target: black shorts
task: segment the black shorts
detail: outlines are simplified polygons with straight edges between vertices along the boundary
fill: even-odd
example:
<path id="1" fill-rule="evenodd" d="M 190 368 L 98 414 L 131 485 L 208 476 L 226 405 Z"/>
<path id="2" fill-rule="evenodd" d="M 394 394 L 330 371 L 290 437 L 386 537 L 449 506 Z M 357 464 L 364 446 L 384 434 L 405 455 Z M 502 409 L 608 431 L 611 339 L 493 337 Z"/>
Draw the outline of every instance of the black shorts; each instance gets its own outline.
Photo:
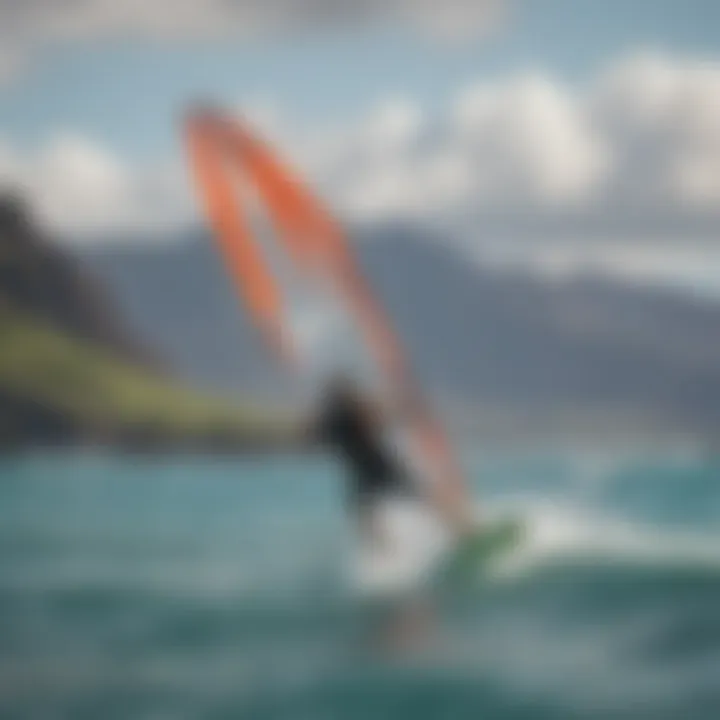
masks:
<path id="1" fill-rule="evenodd" d="M 406 476 L 399 474 L 388 475 L 355 477 L 350 484 L 348 496 L 348 506 L 351 511 L 372 507 L 379 501 L 389 498 L 410 498 L 417 497 L 417 490 Z"/>

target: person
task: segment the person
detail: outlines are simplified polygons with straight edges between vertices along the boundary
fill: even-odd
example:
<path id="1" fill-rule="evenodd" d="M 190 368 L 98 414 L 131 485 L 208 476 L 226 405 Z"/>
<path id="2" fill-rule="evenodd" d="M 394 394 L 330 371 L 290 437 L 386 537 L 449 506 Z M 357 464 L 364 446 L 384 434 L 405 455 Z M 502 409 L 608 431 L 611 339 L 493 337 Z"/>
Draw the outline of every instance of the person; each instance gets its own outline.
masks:
<path id="1" fill-rule="evenodd" d="M 391 554 L 399 549 L 394 544 L 397 540 L 390 532 L 383 521 L 382 512 L 385 502 L 392 499 L 421 500 L 430 506 L 439 504 L 432 496 L 387 440 L 386 434 L 390 426 L 409 420 L 418 409 L 409 393 L 403 394 L 392 403 L 383 402 L 366 394 L 347 376 L 337 373 L 327 385 L 319 407 L 312 420 L 312 430 L 317 440 L 336 454 L 347 469 L 347 502 L 349 511 L 355 519 L 361 540 L 372 553 Z M 390 592 L 390 603 L 380 603 L 380 616 L 373 616 L 367 637 L 370 648 L 385 654 L 412 652 L 430 639 L 435 623 L 433 602 L 421 584 L 410 581 L 410 588 L 401 579 L 400 592 Z M 455 518 L 444 518 L 452 528 Z M 443 508 L 435 507 L 441 517 L 445 512 Z M 381 589 L 379 597 L 388 598 Z"/>
<path id="2" fill-rule="evenodd" d="M 347 502 L 349 510 L 356 519 L 361 538 L 379 547 L 386 541 L 378 515 L 380 504 L 388 498 L 417 498 L 419 490 L 410 473 L 386 439 L 385 434 L 389 424 L 400 419 L 404 408 L 389 410 L 363 393 L 349 377 L 339 374 L 332 378 L 326 387 L 320 410 L 314 420 L 313 429 L 316 439 L 336 453 L 348 470 Z"/>

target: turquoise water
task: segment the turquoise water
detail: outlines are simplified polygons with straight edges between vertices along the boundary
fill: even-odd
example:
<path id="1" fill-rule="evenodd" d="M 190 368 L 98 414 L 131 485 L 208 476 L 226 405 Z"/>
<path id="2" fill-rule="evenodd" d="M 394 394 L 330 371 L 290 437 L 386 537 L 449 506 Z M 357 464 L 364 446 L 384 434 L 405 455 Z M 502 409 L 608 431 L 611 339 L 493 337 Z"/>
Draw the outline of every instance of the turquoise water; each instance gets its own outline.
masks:
<path id="1" fill-rule="evenodd" d="M 689 720 L 720 717 L 720 462 L 687 453 L 603 453 L 547 451 L 468 458 L 478 495 L 487 511 L 521 513 L 528 526 L 528 543 L 483 581 L 444 594 L 437 602 L 435 627 L 425 644 L 406 656 L 388 658 L 366 648 L 367 609 L 342 574 L 350 545 L 335 468 L 318 460 L 286 458 L 267 461 L 199 458 L 133 459 L 101 454 L 43 454 L 0 460 L 0 718 L 373 718 L 510 718 L 640 718 Z"/>

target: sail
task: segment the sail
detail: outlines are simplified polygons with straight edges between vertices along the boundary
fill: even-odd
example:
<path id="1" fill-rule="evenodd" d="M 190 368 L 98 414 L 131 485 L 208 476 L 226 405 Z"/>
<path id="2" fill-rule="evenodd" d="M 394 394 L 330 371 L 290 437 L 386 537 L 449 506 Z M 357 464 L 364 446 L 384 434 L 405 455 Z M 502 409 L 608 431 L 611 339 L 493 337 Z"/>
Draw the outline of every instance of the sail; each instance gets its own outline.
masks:
<path id="1" fill-rule="evenodd" d="M 263 245 L 253 234 L 247 219 L 248 200 L 243 201 L 243 191 L 249 187 L 263 206 L 274 231 L 275 248 L 299 274 L 322 286 L 347 309 L 363 337 L 367 350 L 391 392 L 409 402 L 414 409 L 410 432 L 439 491 L 444 506 L 458 506 L 466 501 L 465 482 L 444 430 L 424 399 L 389 319 L 362 274 L 343 229 L 301 180 L 248 127 L 213 110 L 204 109 L 191 113 L 186 124 L 186 137 L 196 182 L 231 273 L 251 315 L 264 330 L 272 345 L 292 365 L 296 365 L 298 354 L 286 326 L 291 309 L 283 296 L 282 285 L 263 253 Z"/>
<path id="2" fill-rule="evenodd" d="M 284 355 L 291 353 L 286 339 L 282 319 L 282 300 L 278 285 L 261 250 L 261 245 L 255 241 L 236 188 L 240 178 L 232 173 L 231 168 L 224 160 L 221 147 L 215 141 L 211 133 L 205 132 L 203 123 L 194 121 L 188 126 L 187 141 L 189 158 L 205 208 L 237 290 L 248 307 L 252 318 L 264 333 L 274 349 Z"/>

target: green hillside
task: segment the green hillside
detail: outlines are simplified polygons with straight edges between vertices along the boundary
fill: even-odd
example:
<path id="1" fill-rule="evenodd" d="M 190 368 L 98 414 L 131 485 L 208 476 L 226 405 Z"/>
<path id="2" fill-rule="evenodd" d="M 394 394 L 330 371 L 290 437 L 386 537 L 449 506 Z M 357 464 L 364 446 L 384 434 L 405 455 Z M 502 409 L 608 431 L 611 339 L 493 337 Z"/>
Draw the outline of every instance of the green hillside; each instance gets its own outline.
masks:
<path id="1" fill-rule="evenodd" d="M 9 448 L 42 444 L 93 443 L 127 448 L 242 449 L 284 445 L 292 441 L 290 425 L 282 415 L 244 403 L 217 400 L 188 389 L 175 379 L 147 347 L 127 326 L 101 281 L 37 226 L 23 196 L 0 190 L 0 447 Z"/>
<path id="2" fill-rule="evenodd" d="M 282 417 L 266 410 L 244 405 L 238 408 L 185 389 L 155 373 L 118 359 L 114 355 L 91 343 L 73 338 L 0 301 L 0 396 L 6 401 L 0 404 L 0 442 L 4 439 L 6 444 L 14 439 L 22 416 L 39 428 L 39 434 L 60 435 L 66 439 L 117 443 L 140 447 L 172 444 L 205 447 L 255 447 L 290 441 L 290 427 Z"/>

